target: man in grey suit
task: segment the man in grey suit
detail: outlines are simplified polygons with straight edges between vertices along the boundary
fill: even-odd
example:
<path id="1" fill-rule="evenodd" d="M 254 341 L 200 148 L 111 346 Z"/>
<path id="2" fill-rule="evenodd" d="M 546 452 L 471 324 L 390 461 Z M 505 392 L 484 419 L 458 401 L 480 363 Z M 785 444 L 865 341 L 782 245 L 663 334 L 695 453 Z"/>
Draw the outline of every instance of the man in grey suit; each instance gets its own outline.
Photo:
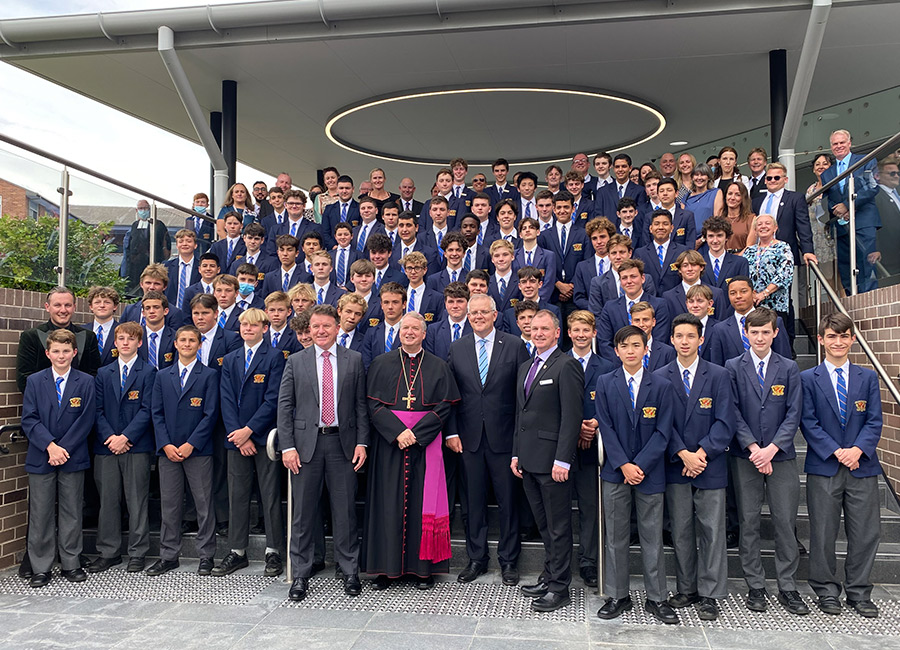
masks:
<path id="1" fill-rule="evenodd" d="M 327 484 L 332 509 L 335 562 L 342 572 L 345 593 L 350 596 L 360 595 L 361 587 L 358 572 L 358 531 L 355 513 L 356 473 L 364 465 L 369 435 L 366 398 L 366 381 L 361 354 L 335 344 L 340 322 L 336 311 L 331 305 L 317 305 L 311 309 L 310 330 L 314 345 L 290 356 L 284 370 L 279 396 L 277 427 L 283 463 L 291 472 L 291 488 L 294 492 L 292 534 L 289 546 L 292 568 L 292 585 L 288 593 L 291 600 L 299 601 L 306 597 L 313 564 L 316 514 L 321 498 L 323 483 Z"/>
<path id="2" fill-rule="evenodd" d="M 900 244 L 900 193 L 898 189 L 900 185 L 900 159 L 894 156 L 890 156 L 879 161 L 875 178 L 879 185 L 879 190 L 875 198 L 875 204 L 878 210 L 882 225 L 877 234 L 877 250 L 870 254 L 870 262 L 875 263 L 880 262 L 892 276 L 900 273 L 900 256 L 894 254 Z M 896 283 L 889 280 L 880 286 Z"/>
<path id="3" fill-rule="evenodd" d="M 535 360 L 520 365 L 517 380 L 517 408 L 511 467 L 513 474 L 524 480 L 524 488 L 541 535 L 545 551 L 545 564 L 537 584 L 522 587 L 522 594 L 535 598 L 531 608 L 536 611 L 553 611 L 570 604 L 571 560 L 573 542 L 571 520 L 571 485 L 569 474 L 581 428 L 584 391 L 584 374 L 578 361 L 558 349 L 560 326 L 558 318 L 549 310 L 540 310 L 531 321 L 531 338 L 536 347 Z"/>

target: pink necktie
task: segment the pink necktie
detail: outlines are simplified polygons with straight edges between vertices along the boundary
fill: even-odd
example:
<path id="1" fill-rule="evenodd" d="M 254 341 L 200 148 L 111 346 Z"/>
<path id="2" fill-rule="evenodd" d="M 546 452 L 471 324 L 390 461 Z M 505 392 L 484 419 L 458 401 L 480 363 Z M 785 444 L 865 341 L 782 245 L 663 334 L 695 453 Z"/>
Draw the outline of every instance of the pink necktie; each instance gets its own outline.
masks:
<path id="1" fill-rule="evenodd" d="M 331 364 L 329 360 L 330 355 L 330 351 L 322 351 L 323 362 L 322 371 L 322 421 L 324 426 L 329 426 L 335 421 L 334 404 L 333 372 Z"/>

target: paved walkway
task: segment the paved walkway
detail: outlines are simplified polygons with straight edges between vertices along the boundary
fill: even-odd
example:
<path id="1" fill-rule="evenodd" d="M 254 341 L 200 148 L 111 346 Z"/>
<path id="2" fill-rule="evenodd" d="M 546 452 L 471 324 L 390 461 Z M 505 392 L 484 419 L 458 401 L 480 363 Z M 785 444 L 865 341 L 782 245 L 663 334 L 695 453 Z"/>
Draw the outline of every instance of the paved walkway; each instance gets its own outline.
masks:
<path id="1" fill-rule="evenodd" d="M 331 566 L 312 580 L 310 594 L 303 603 L 289 603 L 284 580 L 263 577 L 261 563 L 222 579 L 195 575 L 196 561 L 186 561 L 178 571 L 156 578 L 126 574 L 121 566 L 74 586 L 58 577 L 45 589 L 32 590 L 10 570 L 0 573 L 0 649 L 121 648 L 132 650 L 186 650 L 192 648 L 267 650 L 359 649 L 412 650 L 488 650 L 496 648 L 582 650 L 608 648 L 710 648 L 801 650 L 859 650 L 900 648 L 900 587 L 877 587 L 873 596 L 883 612 L 881 618 L 869 621 L 848 610 L 835 618 L 816 611 L 806 617 L 789 616 L 772 598 L 768 614 L 752 614 L 742 606 L 740 581 L 733 581 L 719 621 L 701 623 L 693 610 L 681 610 L 682 625 L 664 626 L 647 617 L 639 605 L 640 592 L 634 591 L 635 609 L 618 621 L 604 622 L 594 616 L 601 598 L 575 581 L 572 605 L 552 614 L 534 614 L 516 589 L 502 586 L 497 574 L 489 574 L 468 586 L 451 580 L 439 581 L 434 590 L 419 593 L 411 584 L 396 585 L 386 592 L 373 592 L 365 582 L 363 594 L 354 600 L 344 596 L 339 581 L 332 577 Z"/>

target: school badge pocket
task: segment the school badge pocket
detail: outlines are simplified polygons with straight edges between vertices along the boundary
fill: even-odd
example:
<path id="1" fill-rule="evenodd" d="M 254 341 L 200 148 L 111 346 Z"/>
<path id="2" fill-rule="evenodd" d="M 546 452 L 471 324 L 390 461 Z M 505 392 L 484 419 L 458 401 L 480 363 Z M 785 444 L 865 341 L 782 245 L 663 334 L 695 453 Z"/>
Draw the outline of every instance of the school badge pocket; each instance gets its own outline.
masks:
<path id="1" fill-rule="evenodd" d="M 424 314 L 423 315 L 424 320 L 429 323 L 433 321 L 434 317 L 434 313 L 429 312 Z"/>
<path id="2" fill-rule="evenodd" d="M 253 377 L 253 383 L 260 384 L 264 383 L 265 381 L 265 374 L 255 374 Z"/>
<path id="3" fill-rule="evenodd" d="M 170 353 L 164 353 L 164 360 L 167 364 L 172 362 L 174 357 L 173 358 L 174 353 L 168 352 Z"/>
<path id="4" fill-rule="evenodd" d="M 193 397 L 191 398 L 190 399 L 190 406 L 193 407 L 201 407 L 203 398 L 199 397 Z"/>
<path id="5" fill-rule="evenodd" d="M 221 357 L 217 358 L 217 363 L 220 368 L 223 364 L 224 357 Z"/>
<path id="6" fill-rule="evenodd" d="M 574 243 L 572 246 L 572 250 L 575 252 L 581 252 L 582 250 L 583 245 L 580 243 Z"/>
<path id="7" fill-rule="evenodd" d="M 685 236 L 685 228 L 681 227 L 683 228 L 678 228 L 676 231 L 676 236 Z"/>
<path id="8" fill-rule="evenodd" d="M 857 400 L 859 401 L 855 401 L 855 407 L 857 412 L 865 412 L 867 407 L 867 401 L 865 400 Z"/>
<path id="9" fill-rule="evenodd" d="M 643 417 L 648 419 L 656 417 L 656 407 L 642 407 L 642 413 Z"/>
<path id="10" fill-rule="evenodd" d="M 380 319 L 376 318 L 370 318 L 369 321 L 369 327 L 376 327 L 380 324 Z"/>
<path id="11" fill-rule="evenodd" d="M 509 300 L 510 306 L 510 307 L 515 308 L 519 301 L 519 299 L 517 298 L 512 298 Z"/>
<path id="12" fill-rule="evenodd" d="M 140 391 L 136 390 L 132 390 L 134 391 L 129 391 L 127 395 L 127 399 L 132 401 L 137 400 L 139 399 L 139 395 Z"/>
<path id="13" fill-rule="evenodd" d="M 784 396 L 785 385 L 774 385 L 771 387 L 772 395 L 775 396 Z"/>
<path id="14" fill-rule="evenodd" d="M 702 397 L 698 399 L 700 408 L 705 409 L 711 409 L 713 404 L 712 398 L 706 397 Z"/>
<path id="15" fill-rule="evenodd" d="M 82 406 L 82 402 L 81 397 L 72 397 L 69 401 L 69 406 L 72 408 L 79 408 Z"/>
<path id="16" fill-rule="evenodd" d="M 286 361 L 287 360 L 290 354 L 289 350 L 283 350 L 283 354 Z"/>
<path id="17" fill-rule="evenodd" d="M 111 350 L 111 354 L 112 358 L 118 358 L 119 354 L 119 353 L 116 347 Z"/>
<path id="18" fill-rule="evenodd" d="M 710 306 L 707 311 L 707 315 L 709 316 L 713 316 L 715 313 L 715 308 L 714 306 Z"/>
<path id="19" fill-rule="evenodd" d="M 673 272 L 678 272 L 677 263 L 671 263 L 670 266 L 670 270 Z"/>
<path id="20" fill-rule="evenodd" d="M 590 391 L 590 399 L 591 401 L 595 401 L 595 399 L 596 391 Z"/>

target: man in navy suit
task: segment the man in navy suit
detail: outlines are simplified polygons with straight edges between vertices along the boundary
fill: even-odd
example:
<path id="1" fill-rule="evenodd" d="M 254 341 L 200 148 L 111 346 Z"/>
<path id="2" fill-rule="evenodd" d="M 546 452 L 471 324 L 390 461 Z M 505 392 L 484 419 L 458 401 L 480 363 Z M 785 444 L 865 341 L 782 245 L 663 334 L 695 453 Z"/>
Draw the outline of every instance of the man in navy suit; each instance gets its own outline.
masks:
<path id="1" fill-rule="evenodd" d="M 428 325 L 440 319 L 443 314 L 443 298 L 442 294 L 427 287 L 424 281 L 424 277 L 427 272 L 428 266 L 426 257 L 422 252 L 414 251 L 401 258 L 399 262 L 408 282 L 406 312 L 415 311 L 422 315 Z"/>
<path id="2" fill-rule="evenodd" d="M 168 271 L 162 263 L 154 263 L 147 266 L 141 274 L 139 284 L 144 296 L 149 291 L 156 291 L 165 294 L 168 284 Z M 145 323 L 142 311 L 142 299 L 124 307 L 122 311 L 121 322 L 138 322 L 143 326 Z M 170 304 L 165 320 L 168 327 L 176 328 L 185 323 L 189 318 L 184 312 Z"/>
<path id="3" fill-rule="evenodd" d="M 405 312 L 405 308 L 407 301 L 407 293 L 403 286 L 395 282 L 385 282 L 379 290 L 380 305 L 383 315 L 383 320 L 373 327 L 368 328 L 365 335 L 362 354 L 365 368 L 367 369 L 375 357 L 398 348 L 400 344 L 399 336 L 400 320 Z"/>
<path id="4" fill-rule="evenodd" d="M 489 272 L 493 270 L 491 265 L 488 245 L 483 245 L 478 243 L 479 234 L 481 231 L 479 218 L 472 214 L 469 214 L 462 217 L 460 221 L 460 231 L 465 241 L 465 250 L 463 258 L 463 268 L 466 273 L 479 269 Z"/>
<path id="5" fill-rule="evenodd" d="M 603 275 L 591 279 L 588 292 L 588 309 L 598 318 L 605 303 L 623 295 L 618 273 L 619 267 L 624 260 L 631 259 L 633 251 L 632 241 L 627 236 L 620 234 L 615 234 L 608 240 L 607 247 L 610 268 Z M 656 287 L 651 276 L 645 274 L 643 289 L 645 293 L 651 296 L 656 296 Z"/>
<path id="6" fill-rule="evenodd" d="M 163 263 L 168 271 L 168 284 L 166 288 L 166 295 L 170 303 L 183 311 L 187 304 L 184 296 L 188 286 L 200 281 L 200 277 L 196 252 L 197 248 L 196 233 L 192 230 L 185 228 L 178 231 L 175 236 L 178 256 Z"/>
<path id="7" fill-rule="evenodd" d="M 62 575 L 70 582 L 81 582 L 87 579 L 78 559 L 82 551 L 82 504 L 85 470 L 89 469 L 88 437 L 93 427 L 96 413 L 94 379 L 88 374 L 71 368 L 76 355 L 76 333 L 60 328 L 47 333 L 45 350 L 52 367 L 38 371 L 29 377 L 24 391 L 22 425 L 28 444 L 25 461 L 29 492 L 29 524 L 27 534 L 27 552 L 33 574 L 30 579 L 30 586 L 36 588 L 46 586 L 51 581 L 51 569 L 58 546 Z M 57 501 L 59 512 L 58 521 L 56 514 Z"/>
<path id="8" fill-rule="evenodd" d="M 261 273 L 260 281 L 264 280 L 264 274 L 278 267 L 277 257 L 271 256 L 263 250 L 266 237 L 265 227 L 257 223 L 247 225 L 242 236 L 246 249 L 244 254 L 235 257 L 226 272 L 232 275 L 237 275 L 237 269 L 244 264 L 251 264 L 257 267 Z M 190 299 L 186 298 L 186 306 Z"/>
<path id="9" fill-rule="evenodd" d="M 287 321 L 291 313 L 290 299 L 286 293 L 279 291 L 267 295 L 265 302 L 265 310 L 269 323 L 269 328 L 265 335 L 265 340 L 267 344 L 276 349 L 287 359 L 292 353 L 301 350 L 299 342 L 287 325 Z"/>
<path id="10" fill-rule="evenodd" d="M 750 342 L 750 349 L 725 363 L 731 378 L 737 418 L 735 438 L 731 445 L 735 485 L 740 519 L 740 556 L 743 573 L 749 590 L 745 605 L 752 611 L 766 611 L 765 575 L 760 552 L 760 532 L 761 510 L 764 496 L 771 512 L 775 542 L 775 563 L 779 601 L 791 614 L 804 615 L 810 612 L 796 589 L 796 573 L 799 563 L 799 552 L 795 532 L 800 487 L 794 442 L 802 411 L 802 392 L 799 370 L 796 363 L 771 351 L 776 332 L 776 312 L 760 306 L 746 317 L 745 333 Z"/>
<path id="11" fill-rule="evenodd" d="M 340 329 L 337 336 L 337 344 L 343 347 L 362 353 L 364 338 L 364 334 L 357 329 L 368 307 L 366 300 L 356 293 L 345 293 L 338 301 L 337 312 L 339 320 Z"/>
<path id="12" fill-rule="evenodd" d="M 509 164 L 507 160 L 500 157 L 492 163 L 492 173 L 495 179 L 495 183 L 485 188 L 485 193 L 491 198 L 491 205 L 495 205 L 504 199 L 510 198 L 514 200 L 518 198 L 518 190 L 511 184 L 506 182 L 509 170 Z"/>
<path id="13" fill-rule="evenodd" d="M 115 329 L 115 346 L 118 352 L 117 362 L 104 367 L 99 371 L 95 382 L 97 411 L 96 438 L 93 445 L 95 478 L 100 496 L 100 512 L 98 520 L 96 547 L 100 556 L 87 567 L 88 573 L 99 573 L 121 563 L 122 521 L 122 495 L 124 491 L 129 523 L 127 572 L 134 573 L 143 571 L 150 546 L 150 536 L 148 507 L 150 487 L 151 457 L 155 444 L 151 420 L 151 401 L 157 370 L 137 357 L 138 348 L 142 345 L 143 329 L 136 323 L 128 322 Z"/>
<path id="14" fill-rule="evenodd" d="M 472 197 L 471 213 L 479 220 L 479 228 L 476 241 L 480 247 L 489 248 L 490 244 L 499 237 L 499 225 L 494 214 L 492 216 L 492 206 L 490 198 L 486 193 L 477 193 Z M 495 208 L 500 208 L 498 204 Z"/>
<path id="15" fill-rule="evenodd" d="M 241 214 L 232 211 L 226 214 L 224 220 L 225 232 L 226 236 L 212 244 L 209 252 L 217 256 L 222 268 L 228 269 L 233 261 L 239 257 L 246 254 L 246 246 L 241 236 L 243 223 Z"/>
<path id="16" fill-rule="evenodd" d="M 640 301 L 635 303 L 629 310 L 631 324 L 644 331 L 647 336 L 646 352 L 642 361 L 645 371 L 654 372 L 671 362 L 676 356 L 674 348 L 663 337 L 662 328 L 657 328 L 657 324 L 654 307 L 647 302 Z M 659 333 L 658 337 L 653 336 L 654 331 Z M 669 331 L 668 325 L 664 331 Z"/>
<path id="17" fill-rule="evenodd" d="M 648 229 L 649 227 L 650 217 L 638 213 L 637 205 L 634 200 L 628 197 L 624 197 L 617 202 L 615 214 L 617 233 L 626 237 L 630 240 L 633 249 L 638 249 L 647 244 L 650 238 Z"/>
<path id="18" fill-rule="evenodd" d="M 595 403 L 598 376 L 614 371 L 617 365 L 591 352 L 596 335 L 595 317 L 587 310 L 576 310 L 569 317 L 567 325 L 573 348 L 567 353 L 578 361 L 585 374 L 583 409 L 583 419 L 573 466 L 575 495 L 578 503 L 579 525 L 579 573 L 587 587 L 597 587 L 598 573 L 597 565 L 599 552 L 598 531 L 598 426 Z"/>
<path id="19" fill-rule="evenodd" d="M 798 192 L 787 190 L 785 186 L 788 180 L 787 171 L 784 165 L 778 162 L 767 164 L 765 182 L 767 191 L 760 193 L 752 202 L 753 214 L 769 214 L 775 217 L 778 228 L 778 239 L 789 244 L 794 257 L 795 265 L 812 261 L 817 262 L 814 252 L 808 207 L 804 196 Z"/>
<path id="20" fill-rule="evenodd" d="M 447 264 L 444 255 L 443 241 L 450 231 L 448 221 L 449 203 L 442 197 L 436 196 L 431 201 L 428 214 L 421 214 L 417 225 L 423 245 L 435 251 L 438 256 L 440 266 L 433 269 L 442 268 Z"/>
<path id="21" fill-rule="evenodd" d="M 317 297 L 316 304 L 328 304 L 336 308 L 339 299 L 347 291 L 331 281 L 332 271 L 332 260 L 330 255 L 325 250 L 320 250 L 312 253 L 308 258 L 313 276 L 313 288 Z"/>
<path id="22" fill-rule="evenodd" d="M 361 259 L 360 253 L 352 244 L 352 238 L 353 234 L 352 227 L 349 223 L 343 222 L 335 226 L 334 237 L 337 247 L 328 252 L 331 256 L 334 270 L 332 274 L 333 281 L 340 287 L 353 291 L 354 287 L 350 279 L 350 270 L 352 265 L 357 259 Z"/>
<path id="23" fill-rule="evenodd" d="M 215 277 L 219 275 L 221 269 L 218 257 L 212 253 L 205 253 L 199 256 L 198 268 L 200 277 L 198 282 L 193 284 L 188 287 L 185 293 L 185 304 L 184 315 L 182 320 L 186 319 L 190 325 L 190 305 L 194 296 L 200 293 L 207 293 L 212 294 L 213 290 L 212 286 L 212 282 Z M 136 311 L 136 318 L 127 318 L 126 316 L 133 305 L 125 306 L 125 308 L 122 313 L 122 321 L 133 320 L 138 323 L 140 314 L 140 307 Z"/>
<path id="24" fill-rule="evenodd" d="M 466 317 L 468 301 L 470 296 L 469 290 L 463 282 L 456 281 L 448 284 L 443 290 L 445 316 L 442 316 L 439 320 L 428 325 L 426 336 L 423 346 L 426 351 L 446 361 L 448 360 L 451 344 L 471 332 L 471 325 Z"/>
<path id="25" fill-rule="evenodd" d="M 239 285 L 236 277 L 222 273 L 213 280 L 213 294 L 217 301 L 218 307 L 217 323 L 219 327 L 237 334 L 240 328 L 238 318 L 242 310 L 237 305 L 237 300 Z"/>
<path id="26" fill-rule="evenodd" d="M 360 254 L 365 254 L 370 237 L 375 234 L 385 234 L 385 229 L 384 224 L 377 219 L 378 213 L 377 203 L 369 197 L 363 197 L 360 201 L 359 209 L 360 211 L 360 224 L 354 228 L 352 244 Z"/>
<path id="27" fill-rule="evenodd" d="M 825 362 L 801 374 L 803 405 L 800 427 L 808 446 L 805 468 L 807 475 L 807 499 L 811 528 L 809 582 L 818 597 L 817 605 L 821 611 L 830 614 L 840 614 L 841 581 L 836 570 L 835 545 L 843 509 L 847 539 L 844 583 L 848 605 L 863 617 L 878 617 L 878 608 L 871 600 L 872 585 L 870 575 L 878 547 L 880 532 L 880 513 L 878 477 L 882 470 L 876 455 L 883 421 L 878 377 L 874 371 L 849 363 L 849 353 L 855 340 L 850 319 L 843 314 L 836 313 L 825 316 L 819 325 L 818 340 L 825 350 Z"/>
<path id="28" fill-rule="evenodd" d="M 604 591 L 609 597 L 597 613 L 600 619 L 614 619 L 633 607 L 629 591 L 629 550 L 632 501 L 636 505 L 644 584 L 647 596 L 644 609 L 663 623 L 678 624 L 678 616 L 668 603 L 662 537 L 666 449 L 673 430 L 673 402 L 671 385 L 663 378 L 645 370 L 642 363 L 646 350 L 646 334 L 636 326 L 626 326 L 616 331 L 614 343 L 615 354 L 622 363 L 621 368 L 599 377 L 596 387 L 596 416 L 606 459 L 601 470 L 603 511 L 607 533 Z"/>
<path id="29" fill-rule="evenodd" d="M 677 199 L 678 186 L 674 178 L 660 180 L 656 187 L 658 201 L 655 205 L 648 201 L 641 219 L 641 227 L 646 232 L 654 212 L 659 209 L 667 210 L 672 216 L 673 231 L 672 238 L 674 242 L 690 249 L 694 248 L 697 237 L 694 213 L 678 204 Z"/>
<path id="30" fill-rule="evenodd" d="M 539 238 L 541 225 L 538 219 L 532 218 L 523 218 L 520 222 L 518 228 L 519 241 L 516 250 L 512 269 L 516 270 L 529 266 L 543 270 L 544 284 L 541 289 L 541 301 L 550 302 L 555 290 L 557 277 L 559 276 L 559 267 L 560 261 L 554 253 L 540 245 Z M 552 212 L 552 197 L 548 199 L 539 199 L 539 205 L 550 203 Z M 552 224 L 548 227 L 553 228 Z"/>
<path id="31" fill-rule="evenodd" d="M 261 292 L 264 297 L 275 291 L 281 291 L 286 292 L 296 284 L 310 281 L 310 276 L 297 262 L 299 247 L 299 242 L 296 237 L 289 235 L 280 235 L 277 240 L 277 257 L 280 263 L 280 267 L 267 273 L 263 282 Z"/>
<path id="32" fill-rule="evenodd" d="M 468 244 L 460 232 L 449 232 L 443 239 L 441 246 L 444 254 L 445 269 L 433 272 L 427 276 L 426 284 L 430 289 L 441 292 L 450 282 L 465 282 L 466 272 L 463 267 L 464 254 Z"/>
<path id="33" fill-rule="evenodd" d="M 515 251 L 511 242 L 504 240 L 497 240 L 490 245 L 491 258 L 494 270 L 490 277 L 488 287 L 488 293 L 494 300 L 501 317 L 496 325 L 500 328 L 505 310 L 514 307 L 522 295 L 518 287 L 518 276 L 512 269 Z"/>
<path id="34" fill-rule="evenodd" d="M 737 357 L 750 348 L 750 343 L 745 334 L 744 327 L 747 318 L 754 310 L 754 292 L 751 279 L 746 276 L 734 276 L 728 286 L 728 297 L 734 311 L 732 315 L 719 322 L 708 332 L 709 360 L 717 365 L 724 366 L 727 360 Z M 791 359 L 791 348 L 782 319 L 778 317 L 776 328 L 777 333 L 773 343 L 773 350 L 780 355 Z"/>
<path id="35" fill-rule="evenodd" d="M 94 316 L 93 322 L 82 325 L 84 329 L 93 331 L 97 339 L 100 356 L 100 367 L 113 363 L 116 357 L 115 346 L 115 328 L 120 323 L 113 317 L 119 304 L 119 293 L 111 287 L 92 287 L 86 298 L 89 309 Z"/>
<path id="36" fill-rule="evenodd" d="M 500 519 L 500 533 L 498 545 L 498 559 L 504 585 L 516 585 L 519 578 L 517 565 L 520 549 L 517 494 L 515 477 L 507 470 L 514 436 L 516 379 L 519 366 L 528 360 L 529 355 L 522 341 L 517 337 L 497 330 L 494 326 L 497 315 L 496 304 L 491 296 L 478 294 L 468 301 L 468 320 L 473 332 L 451 343 L 448 362 L 460 392 L 461 401 L 452 412 L 445 444 L 452 451 L 461 455 L 467 499 L 466 544 L 469 563 L 458 576 L 458 582 L 470 582 L 486 572 L 489 559 L 488 544 L 487 497 L 490 484 L 496 497 Z"/>
<path id="37" fill-rule="evenodd" d="M 367 245 L 368 257 L 375 267 L 375 289 L 379 290 L 382 285 L 393 282 L 400 284 L 405 287 L 408 283 L 406 275 L 396 266 L 390 265 L 392 247 L 389 236 L 384 233 L 376 233 L 368 238 Z"/>
<path id="38" fill-rule="evenodd" d="M 662 295 L 671 317 L 687 312 L 686 302 L 687 298 L 687 291 L 694 286 L 699 286 L 703 284 L 701 278 L 705 268 L 706 262 L 700 253 L 692 249 L 688 249 L 679 254 L 675 264 L 682 281 Z M 708 285 L 713 295 L 713 311 L 711 315 L 721 318 L 729 316 L 731 312 L 731 306 L 720 289 L 713 285 Z"/>
<path id="39" fill-rule="evenodd" d="M 653 277 L 657 290 L 657 295 L 661 296 L 682 281 L 675 264 L 678 256 L 688 248 L 677 244 L 672 240 L 671 235 L 673 230 L 671 214 L 666 210 L 658 210 L 651 215 L 652 220 L 649 225 L 651 240 L 647 245 L 635 250 L 634 257 L 644 260 L 645 272 Z"/>
<path id="40" fill-rule="evenodd" d="M 576 170 L 572 170 L 567 172 L 564 178 L 565 184 L 565 188 L 573 197 L 573 205 L 571 221 L 573 225 L 580 228 L 584 228 L 588 221 L 592 220 L 595 215 L 594 204 L 591 196 L 584 191 L 585 188 L 583 176 Z"/>
<path id="41" fill-rule="evenodd" d="M 668 311 L 663 300 L 652 296 L 644 291 L 644 263 L 638 259 L 626 259 L 621 262 L 618 272 L 623 294 L 622 296 L 606 302 L 603 307 L 598 322 L 598 354 L 611 361 L 615 360 L 613 341 L 616 332 L 621 328 L 631 323 L 630 309 L 638 302 L 646 302 L 653 308 L 656 324 L 653 330 L 656 340 L 664 342 L 669 332 L 669 320 Z"/>
<path id="42" fill-rule="evenodd" d="M 606 217 L 601 217 L 592 220 L 585 225 L 585 231 L 591 243 L 594 255 L 577 264 L 574 279 L 573 301 L 578 309 L 588 310 L 590 285 L 593 278 L 601 276 L 611 268 L 610 258 L 608 248 L 611 237 L 615 235 L 615 227 Z"/>
<path id="43" fill-rule="evenodd" d="M 142 346 L 139 350 L 141 358 L 155 368 L 159 369 L 167 367 L 175 362 L 175 330 L 166 324 L 165 320 L 168 309 L 168 301 L 163 293 L 155 291 L 147 291 L 142 301 L 142 315 L 145 320 L 143 339 L 147 341 L 146 347 Z"/>
<path id="44" fill-rule="evenodd" d="M 716 620 L 719 611 L 717 600 L 727 597 L 727 557 L 725 523 L 728 449 L 735 431 L 734 405 L 730 377 L 726 370 L 700 358 L 699 349 L 702 342 L 702 325 L 697 317 L 682 313 L 673 319 L 671 342 L 676 349 L 677 359 L 656 373 L 669 381 L 672 387 L 674 409 L 673 430 L 666 453 L 666 500 L 676 557 L 676 594 L 667 601 L 676 609 L 697 603 L 700 620 Z"/>
<path id="45" fill-rule="evenodd" d="M 198 574 L 211 575 L 216 547 L 215 532 L 215 518 L 212 501 L 212 478 L 213 430 L 218 419 L 219 401 L 218 374 L 198 361 L 197 354 L 200 347 L 200 332 L 195 326 L 184 326 L 176 332 L 177 362 L 157 374 L 153 392 L 152 413 L 160 477 L 160 493 L 162 517 L 160 532 L 160 559 L 146 570 L 148 576 L 159 576 L 178 567 L 181 547 L 181 529 L 185 478 L 188 482 L 197 510 L 199 527 L 196 543 L 200 558 Z"/>
<path id="46" fill-rule="evenodd" d="M 280 497 L 280 467 L 263 452 L 269 431 L 275 426 L 277 402 L 285 358 L 263 340 L 269 324 L 268 319 L 262 310 L 252 308 L 240 314 L 240 330 L 243 346 L 225 355 L 220 380 L 221 409 L 226 433 L 227 479 L 229 498 L 229 546 L 231 550 L 213 570 L 212 575 L 223 576 L 250 565 L 246 552 L 249 542 L 250 518 L 250 504 L 254 475 L 258 478 L 261 501 L 259 506 L 265 513 L 266 546 L 265 559 L 265 576 L 278 576 L 283 570 L 281 555 L 284 545 L 284 528 Z"/>
<path id="47" fill-rule="evenodd" d="M 258 215 L 259 223 L 264 229 L 266 233 L 272 232 L 287 219 L 287 213 L 284 204 L 284 189 L 276 185 L 269 189 L 268 194 L 268 207 L 271 209 L 264 214 Z"/>
<path id="48" fill-rule="evenodd" d="M 848 295 L 851 291 L 851 272 L 849 259 L 851 239 L 855 239 L 857 249 L 856 260 L 859 273 L 857 277 L 857 288 L 860 293 L 877 288 L 872 265 L 867 257 L 877 250 L 876 233 L 882 224 L 875 201 L 879 188 L 873 177 L 878 166 L 874 158 L 853 174 L 856 194 L 855 205 L 855 215 L 856 231 L 855 235 L 849 231 L 849 185 L 846 179 L 832 186 L 826 193 L 829 214 L 837 221 L 832 226 L 837 237 L 837 251 L 838 265 L 842 284 Z M 851 136 L 847 130 L 837 130 L 830 135 L 830 144 L 836 163 L 822 172 L 821 181 L 826 184 L 858 162 L 863 157 L 858 154 L 851 153 Z"/>
<path id="49" fill-rule="evenodd" d="M 614 213 L 619 199 L 627 197 L 635 200 L 639 213 L 647 203 L 647 196 L 644 188 L 630 181 L 629 177 L 632 167 L 632 161 L 628 154 L 621 153 L 614 156 L 613 167 L 614 182 L 606 184 L 595 195 L 595 214 L 608 217 Z"/>
<path id="50" fill-rule="evenodd" d="M 354 189 L 354 182 L 350 176 L 343 175 L 338 178 L 337 191 L 339 200 L 326 206 L 322 214 L 321 229 L 325 243 L 325 247 L 330 250 L 336 246 L 336 242 L 334 238 L 334 228 L 339 223 L 350 223 L 353 229 L 361 222 L 360 205 L 353 197 Z"/>
<path id="51" fill-rule="evenodd" d="M 400 259 L 413 252 L 419 252 L 425 256 L 428 268 L 435 271 L 441 268 L 440 259 L 436 250 L 424 243 L 425 238 L 417 234 L 417 227 L 418 219 L 416 215 L 410 212 L 403 212 L 398 216 L 397 239 L 392 249 L 390 263 L 399 268 Z"/>
<path id="52" fill-rule="evenodd" d="M 702 278 L 703 283 L 720 289 L 727 292 L 729 283 L 735 276 L 749 276 L 749 264 L 746 258 L 727 252 L 725 247 L 728 239 L 732 234 L 732 228 L 730 223 L 727 219 L 719 217 L 712 217 L 704 223 L 702 233 L 706 243 L 698 250 L 703 256 L 706 263 Z"/>
<path id="53" fill-rule="evenodd" d="M 208 252 L 211 244 L 215 237 L 216 229 L 214 222 L 211 217 L 207 220 L 197 216 L 189 216 L 185 218 L 185 228 L 189 228 L 195 232 L 198 249 L 201 254 Z M 207 194 L 203 193 L 198 193 L 193 196 L 193 201 L 192 206 L 195 212 L 209 215 L 209 199 Z"/>

